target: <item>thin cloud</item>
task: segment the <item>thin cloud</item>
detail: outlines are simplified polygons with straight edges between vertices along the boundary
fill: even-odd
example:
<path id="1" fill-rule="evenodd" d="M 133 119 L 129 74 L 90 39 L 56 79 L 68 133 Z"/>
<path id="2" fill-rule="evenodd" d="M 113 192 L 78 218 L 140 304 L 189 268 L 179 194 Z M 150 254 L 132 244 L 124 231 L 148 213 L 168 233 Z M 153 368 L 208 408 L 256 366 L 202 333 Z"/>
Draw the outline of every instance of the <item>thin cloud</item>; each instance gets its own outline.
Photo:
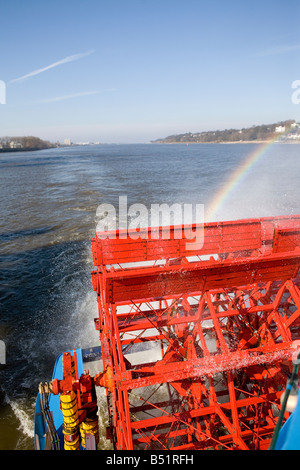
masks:
<path id="1" fill-rule="evenodd" d="M 90 55 L 96 51 L 92 50 L 84 53 L 68 56 L 61 60 L 53 63 L 47 66 L 37 70 L 31 72 L 27 74 L 12 80 L 8 83 L 14 83 L 18 82 L 23 81 L 29 78 L 42 73 L 50 69 L 54 68 L 63 64 L 69 63 L 80 59 L 89 55 Z"/>
<path id="2" fill-rule="evenodd" d="M 116 91 L 115 87 L 110 89 L 102 90 L 80 92 L 68 95 L 64 95 L 50 98 L 42 99 L 35 102 L 36 103 L 50 103 L 57 102 L 69 99 L 85 96 L 93 95 L 108 91 Z"/>
<path id="3" fill-rule="evenodd" d="M 268 56 L 272 56 L 276 55 L 285 54 L 291 52 L 300 50 L 300 44 L 295 44 L 297 45 L 287 45 L 279 46 L 262 51 L 254 55 L 262 57 Z"/>
<path id="4" fill-rule="evenodd" d="M 46 99 L 42 99 L 35 102 L 37 103 L 49 103 L 61 101 L 73 98 L 84 96 L 92 95 L 100 93 L 100 91 L 89 91 L 85 92 L 81 92 L 73 94 L 60 96 L 50 98 Z"/>

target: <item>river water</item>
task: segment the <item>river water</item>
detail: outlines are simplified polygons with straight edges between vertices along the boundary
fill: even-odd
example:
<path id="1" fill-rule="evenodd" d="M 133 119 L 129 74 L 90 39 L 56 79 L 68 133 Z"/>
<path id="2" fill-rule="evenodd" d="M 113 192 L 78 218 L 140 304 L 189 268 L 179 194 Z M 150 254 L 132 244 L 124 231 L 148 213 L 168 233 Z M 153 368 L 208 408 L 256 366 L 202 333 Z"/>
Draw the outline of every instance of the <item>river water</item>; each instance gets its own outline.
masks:
<path id="1" fill-rule="evenodd" d="M 90 272 L 93 268 L 90 241 L 94 234 L 97 222 L 96 211 L 99 204 L 111 204 L 118 208 L 119 196 L 127 196 L 128 206 L 135 203 L 144 204 L 149 210 L 152 204 L 203 204 L 207 207 L 233 173 L 257 148 L 258 144 L 174 145 L 139 144 L 135 145 L 101 145 L 53 149 L 34 152 L 2 153 L 0 158 L 0 340 L 5 346 L 5 364 L 0 365 L 0 450 L 33 449 L 34 409 L 39 381 L 50 381 L 56 356 L 68 348 L 98 346 L 98 335 L 94 328 L 93 320 L 97 315 L 96 296 L 92 289 Z M 263 153 L 222 205 L 218 207 L 215 216 L 219 220 L 292 214 L 299 214 L 300 145 L 274 144 Z M 110 449 L 110 444 L 105 438 L 106 415 L 104 398 L 100 397 L 100 428 L 102 449 Z"/>

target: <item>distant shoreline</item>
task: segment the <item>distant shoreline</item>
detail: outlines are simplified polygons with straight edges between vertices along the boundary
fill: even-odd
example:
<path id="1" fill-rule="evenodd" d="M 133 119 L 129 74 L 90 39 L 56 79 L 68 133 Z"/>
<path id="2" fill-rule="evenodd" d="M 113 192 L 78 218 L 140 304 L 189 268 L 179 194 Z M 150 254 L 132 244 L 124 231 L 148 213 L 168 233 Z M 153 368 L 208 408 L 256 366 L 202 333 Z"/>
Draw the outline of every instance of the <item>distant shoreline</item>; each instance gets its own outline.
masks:
<path id="1" fill-rule="evenodd" d="M 227 145 L 228 144 L 266 144 L 270 143 L 287 144 L 300 144 L 300 141 L 282 141 L 266 140 L 262 140 L 260 141 L 240 141 L 216 142 L 218 141 L 212 142 L 195 142 L 183 141 L 179 142 L 173 141 L 174 142 L 157 141 L 153 141 L 150 143 L 162 145 L 160 144 L 172 145 L 176 144 L 177 145 L 204 145 L 219 144 L 217 145 L 223 144 Z"/>
<path id="2" fill-rule="evenodd" d="M 178 134 L 173 134 L 153 140 L 152 143 L 168 143 L 199 144 L 209 143 L 216 144 L 255 144 L 288 143 L 300 143 L 300 122 L 298 123 L 294 120 L 287 120 L 276 123 L 259 125 L 246 128 L 238 129 L 232 129 L 216 130 L 197 132 L 186 132 Z"/>

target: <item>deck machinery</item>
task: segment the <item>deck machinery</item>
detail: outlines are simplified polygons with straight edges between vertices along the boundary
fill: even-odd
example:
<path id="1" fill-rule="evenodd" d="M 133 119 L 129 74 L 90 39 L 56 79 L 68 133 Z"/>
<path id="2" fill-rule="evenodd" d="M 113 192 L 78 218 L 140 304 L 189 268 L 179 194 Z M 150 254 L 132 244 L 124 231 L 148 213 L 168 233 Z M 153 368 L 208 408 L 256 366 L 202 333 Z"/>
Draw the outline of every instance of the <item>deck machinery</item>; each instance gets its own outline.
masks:
<path id="1" fill-rule="evenodd" d="M 174 450 L 178 451 L 214 449 L 264 450 L 269 448 L 281 406 L 280 399 L 292 370 L 293 356 L 299 350 L 300 336 L 300 216 L 265 218 L 203 224 L 200 238 L 196 225 L 158 228 L 156 232 L 149 228 L 138 232 L 97 233 L 91 242 L 95 268 L 92 272 L 93 289 L 97 293 L 99 317 L 94 321 L 100 337 L 103 366 L 103 371 L 93 378 L 93 384 L 106 387 L 109 422 L 107 434 L 116 450 Z"/>

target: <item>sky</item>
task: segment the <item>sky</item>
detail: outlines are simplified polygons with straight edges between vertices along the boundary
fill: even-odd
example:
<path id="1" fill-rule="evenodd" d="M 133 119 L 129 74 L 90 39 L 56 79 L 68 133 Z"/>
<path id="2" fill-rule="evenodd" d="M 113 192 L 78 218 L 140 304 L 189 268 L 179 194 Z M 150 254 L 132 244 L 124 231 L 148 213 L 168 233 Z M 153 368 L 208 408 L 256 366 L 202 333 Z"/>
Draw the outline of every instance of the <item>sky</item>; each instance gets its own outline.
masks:
<path id="1" fill-rule="evenodd" d="M 55 142 L 69 138 L 74 142 L 98 141 L 108 143 L 131 143 L 147 142 L 174 134 L 211 130 L 248 127 L 291 119 L 300 120 L 300 104 L 292 103 L 292 83 L 300 78 L 300 0 L 281 1 L 275 0 L 61 0 L 0 0 L 1 22 L 0 32 L 1 46 L 0 79 L 2 84 L 2 99 L 0 94 L 0 137 L 32 135 Z M 3 85 L 5 85 L 5 104 L 3 98 Z"/>

